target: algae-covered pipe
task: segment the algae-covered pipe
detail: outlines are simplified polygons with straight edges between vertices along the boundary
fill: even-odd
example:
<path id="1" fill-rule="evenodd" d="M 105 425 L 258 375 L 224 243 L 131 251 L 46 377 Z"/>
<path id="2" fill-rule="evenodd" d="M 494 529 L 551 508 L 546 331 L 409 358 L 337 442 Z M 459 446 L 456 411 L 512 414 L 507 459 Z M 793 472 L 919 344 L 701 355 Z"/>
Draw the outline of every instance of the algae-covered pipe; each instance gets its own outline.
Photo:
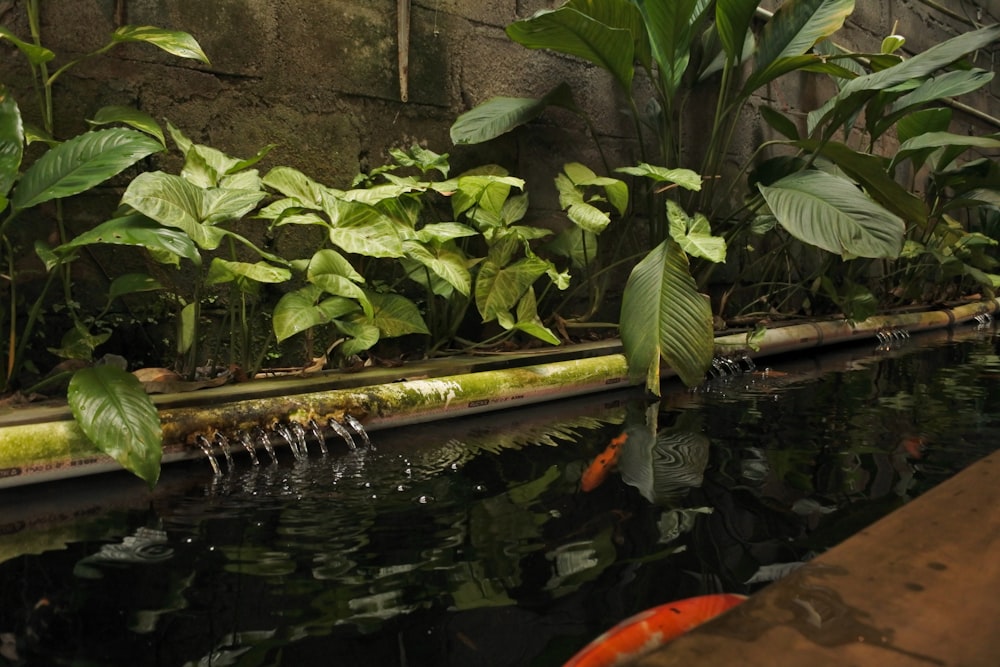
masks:
<path id="1" fill-rule="evenodd" d="M 619 388 L 628 384 L 625 356 L 617 353 L 433 378 L 406 380 L 345 389 L 331 389 L 290 395 L 220 401 L 216 396 L 214 404 L 160 409 L 164 444 L 163 463 L 205 456 L 194 443 L 199 434 L 210 440 L 218 432 L 228 437 L 256 428 L 270 429 L 276 422 L 296 421 L 303 425 L 313 418 L 320 424 L 349 415 L 359 420 L 371 431 L 513 407 Z M 118 464 L 95 448 L 72 420 L 65 418 L 0 424 L 0 488 L 41 482 L 119 469 Z M 720 352 L 744 351 L 756 357 L 872 338 L 885 331 L 902 330 L 913 332 L 944 328 L 997 312 L 1000 300 L 994 299 L 949 309 L 873 317 L 857 324 L 842 320 L 812 322 L 767 330 L 754 351 L 747 349 L 747 334 L 731 334 L 715 339 Z M 673 375 L 669 368 L 664 370 L 664 378 Z"/>

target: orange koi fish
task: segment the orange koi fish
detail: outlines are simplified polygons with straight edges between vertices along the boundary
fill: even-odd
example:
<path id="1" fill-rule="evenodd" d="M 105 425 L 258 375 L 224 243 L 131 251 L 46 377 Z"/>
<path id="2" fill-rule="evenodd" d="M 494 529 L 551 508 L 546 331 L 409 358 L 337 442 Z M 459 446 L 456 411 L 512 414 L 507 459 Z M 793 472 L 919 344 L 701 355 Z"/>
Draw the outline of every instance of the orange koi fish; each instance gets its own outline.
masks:
<path id="1" fill-rule="evenodd" d="M 595 459 L 586 469 L 581 477 L 581 491 L 589 492 L 602 484 L 615 466 L 620 455 L 621 448 L 627 440 L 628 434 L 624 432 L 612 439 L 606 449 L 600 454 Z"/>
<path id="2" fill-rule="evenodd" d="M 639 613 L 621 622 L 590 643 L 568 661 L 563 667 L 609 667 L 639 658 L 683 634 L 746 600 L 746 596 L 735 594 L 713 594 L 689 598 L 658 606 Z"/>

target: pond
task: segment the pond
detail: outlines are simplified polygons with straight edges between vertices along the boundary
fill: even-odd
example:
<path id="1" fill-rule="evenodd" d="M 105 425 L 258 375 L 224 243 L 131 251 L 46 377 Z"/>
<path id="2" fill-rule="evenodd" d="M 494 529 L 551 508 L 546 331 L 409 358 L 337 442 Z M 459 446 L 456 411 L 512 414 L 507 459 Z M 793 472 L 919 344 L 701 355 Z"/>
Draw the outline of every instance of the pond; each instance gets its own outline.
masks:
<path id="1" fill-rule="evenodd" d="M 775 358 L 691 390 L 671 386 L 656 403 L 637 391 L 623 391 L 370 434 L 373 447 L 352 450 L 328 437 L 325 456 L 313 442 L 305 461 L 279 450 L 278 464 L 236 456 L 234 468 L 216 476 L 205 459 L 171 465 L 152 495 L 125 473 L 0 492 L 0 665 L 209 665 L 558 666 L 595 636 L 636 611 L 681 598 L 719 591 L 752 593 L 997 448 L 1000 423 L 1000 358 L 993 331 L 969 329 L 888 342 L 880 349 L 834 348 L 820 358 Z M 615 463 L 599 469 L 592 464 L 603 453 Z"/>

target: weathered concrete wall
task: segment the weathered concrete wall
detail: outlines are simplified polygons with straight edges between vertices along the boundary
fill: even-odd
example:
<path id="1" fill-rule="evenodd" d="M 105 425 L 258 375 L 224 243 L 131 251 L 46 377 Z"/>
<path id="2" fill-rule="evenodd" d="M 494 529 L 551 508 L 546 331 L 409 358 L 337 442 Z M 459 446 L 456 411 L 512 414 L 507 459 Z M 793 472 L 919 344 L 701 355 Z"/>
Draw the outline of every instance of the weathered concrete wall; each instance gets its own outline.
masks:
<path id="1" fill-rule="evenodd" d="M 85 128 L 81 120 L 107 104 L 135 105 L 178 126 L 192 138 L 234 155 L 250 156 L 267 143 L 279 144 L 262 166 L 287 163 L 330 185 L 344 187 L 357 171 L 384 163 L 388 148 L 418 142 L 438 152 L 450 152 L 457 169 L 494 160 L 528 180 L 536 205 L 555 205 L 551 180 L 564 160 L 578 160 L 597 167 L 600 162 L 580 120 L 554 111 L 510 138 L 475 147 L 453 147 L 447 134 L 457 115 L 494 95 L 539 95 L 563 80 L 569 81 L 612 148 L 612 160 L 623 165 L 637 160 L 629 126 L 605 72 L 565 57 L 524 49 L 506 38 L 504 26 L 537 10 L 559 6 L 562 0 L 412 0 L 409 102 L 399 101 L 396 0 L 212 0 L 78 0 L 43 4 L 43 42 L 57 52 L 60 63 L 100 46 L 118 23 L 148 24 L 191 32 L 212 60 L 208 66 L 171 57 L 147 45 L 129 45 L 73 68 L 57 87 L 58 128 L 66 137 Z M 848 47 L 873 50 L 894 27 L 908 38 L 907 49 L 921 51 L 978 23 L 992 23 L 999 12 L 996 0 L 911 0 L 899 2 L 858 2 L 853 18 L 838 38 Z M 828 93 L 804 78 L 789 77 L 765 93 L 767 102 L 803 115 Z M 0 80 L 10 83 L 27 114 L 32 109 L 22 61 L 1 41 Z M 995 118 L 1000 116 L 1000 81 L 963 101 Z M 0 3 L 0 22 L 22 36 L 28 34 L 22 0 Z M 753 112 L 736 150 L 749 151 L 765 137 Z M 981 133 L 1000 130 L 983 119 L 962 115 L 960 122 Z M 991 68 L 993 53 L 980 53 L 976 65 Z M 779 2 L 764 2 L 772 10 Z"/>

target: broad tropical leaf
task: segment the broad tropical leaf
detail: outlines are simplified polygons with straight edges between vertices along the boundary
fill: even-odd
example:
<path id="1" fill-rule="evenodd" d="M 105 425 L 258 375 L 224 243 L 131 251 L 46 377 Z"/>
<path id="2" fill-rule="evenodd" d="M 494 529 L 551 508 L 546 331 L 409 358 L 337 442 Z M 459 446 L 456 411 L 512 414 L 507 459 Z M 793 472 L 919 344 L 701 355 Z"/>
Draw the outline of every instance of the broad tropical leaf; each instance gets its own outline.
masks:
<path id="1" fill-rule="evenodd" d="M 6 39 L 16 46 L 34 66 L 38 66 L 50 61 L 55 58 L 55 53 L 48 49 L 22 40 L 5 27 L 0 26 L 0 39 Z"/>
<path id="2" fill-rule="evenodd" d="M 50 149 L 27 169 L 15 188 L 11 199 L 14 209 L 25 209 L 47 201 L 79 194 L 105 181 L 145 157 L 163 149 L 162 145 L 146 134 L 125 128 L 111 128 L 84 133 Z"/>
<path id="3" fill-rule="evenodd" d="M 377 327 L 380 333 L 381 337 L 388 338 L 412 334 L 429 334 L 430 332 L 416 305 L 409 299 L 398 294 L 370 292 L 366 293 L 373 307 L 373 313 L 369 323 Z"/>
<path id="4" fill-rule="evenodd" d="M 23 155 L 24 141 L 24 131 L 23 124 L 19 109 L 14 99 L 4 86 L 0 85 L 0 197 L 5 197 L 18 176 L 20 166 Z M 0 204 L 0 212 L 6 207 Z"/>
<path id="5" fill-rule="evenodd" d="M 370 257 L 399 257 L 403 255 L 402 239 L 394 221 L 389 218 L 372 206 L 356 202 L 350 202 L 337 198 L 326 198 L 324 209 L 332 223 L 328 233 L 332 243 L 347 252 Z"/>
<path id="6" fill-rule="evenodd" d="M 886 159 L 872 154 L 856 151 L 845 144 L 833 141 L 802 140 L 791 143 L 809 152 L 817 152 L 832 161 L 850 178 L 860 184 L 874 200 L 905 220 L 917 224 L 923 224 L 928 216 L 928 208 L 924 201 L 910 192 L 890 176 Z"/>
<path id="7" fill-rule="evenodd" d="M 804 242 L 845 257 L 896 258 L 902 249 L 905 226 L 901 219 L 876 203 L 849 181 L 823 172 L 807 171 L 786 176 L 770 186 L 757 185 L 779 223 L 793 236 Z"/>
<path id="8" fill-rule="evenodd" d="M 624 167 L 616 169 L 617 172 L 649 178 L 656 182 L 663 182 L 677 185 L 691 191 L 701 191 L 702 179 L 698 173 L 690 169 L 680 168 L 671 169 L 645 163 L 632 167 Z"/>
<path id="9" fill-rule="evenodd" d="M 152 44 L 170 54 L 185 58 L 194 59 L 206 64 L 210 64 L 209 60 L 198 43 L 190 34 L 179 31 L 172 31 L 150 26 L 136 26 L 126 25 L 118 28 L 112 35 L 112 43 L 135 42 L 143 42 Z"/>
<path id="10" fill-rule="evenodd" d="M 561 107 L 575 112 L 579 111 L 573 99 L 571 90 L 566 83 L 561 83 L 542 98 L 529 98 L 495 97 L 460 115 L 453 124 L 450 130 L 451 139 L 456 145 L 481 143 L 491 140 L 533 120 L 541 115 L 548 106 Z"/>
<path id="11" fill-rule="evenodd" d="M 55 252 L 64 254 L 80 246 L 92 244 L 102 244 L 125 245 L 142 247 L 152 252 L 159 252 L 173 257 L 176 265 L 178 257 L 187 259 L 199 266 L 201 262 L 201 257 L 197 247 L 188 235 L 177 229 L 163 226 L 142 215 L 134 214 L 109 220 L 92 229 L 80 234 L 70 241 L 56 248 Z"/>
<path id="12" fill-rule="evenodd" d="M 156 279 L 148 274 L 138 273 L 129 273 L 118 276 L 114 279 L 109 287 L 108 294 L 108 303 L 124 295 L 158 290 L 163 289 L 163 285 Z"/>
<path id="13" fill-rule="evenodd" d="M 701 382 L 711 362 L 714 349 L 712 314 L 708 298 L 699 292 L 689 270 L 687 256 L 673 240 L 668 239 L 655 248 L 633 269 L 623 293 L 620 326 L 622 341 L 632 382 L 645 381 L 646 389 L 659 396 L 660 362 L 662 358 L 686 385 L 693 386 Z"/>
<path id="14" fill-rule="evenodd" d="M 653 58 L 657 64 L 664 89 L 664 96 L 672 97 L 678 89 L 689 62 L 692 41 L 695 37 L 693 28 L 698 16 L 698 12 L 705 9 L 707 5 L 699 0 L 673 0 L 667 3 L 660 0 L 633 0 L 643 18 Z"/>
<path id="15" fill-rule="evenodd" d="M 635 19 L 635 7 L 626 0 L 608 0 L 602 3 L 578 2 L 572 1 L 557 10 L 540 10 L 533 17 L 510 24 L 506 30 L 509 37 L 527 48 L 552 50 L 582 58 L 608 71 L 625 92 L 629 92 L 634 74 L 635 40 L 632 29 Z M 598 6 L 605 10 L 599 20 L 585 13 L 590 5 Z M 579 10 L 574 5 L 581 5 Z"/>
<path id="16" fill-rule="evenodd" d="M 344 334 L 350 337 L 342 343 L 339 349 L 343 356 L 348 357 L 369 349 L 377 343 L 380 337 L 380 332 L 378 327 L 363 321 L 356 321 L 334 320 L 335 326 Z"/>
<path id="17" fill-rule="evenodd" d="M 950 153 L 956 156 L 970 148 L 995 149 L 1000 148 L 1000 139 L 996 136 L 973 136 L 957 134 L 946 132 L 928 132 L 910 139 L 900 145 L 896 155 L 893 160 L 892 167 L 897 165 L 914 153 L 920 153 L 928 149 L 935 149 L 940 148 L 953 149 Z M 943 169 L 950 161 L 937 165 L 937 169 Z"/>
<path id="18" fill-rule="evenodd" d="M 75 373 L 70 381 L 67 398 L 75 419 L 86 435 L 97 448 L 111 456 L 124 467 L 146 481 L 152 489 L 159 477 L 162 452 L 162 433 L 158 411 L 141 384 L 134 376 L 122 369 L 107 364 L 83 369 Z"/>
<path id="19" fill-rule="evenodd" d="M 716 26 L 720 40 L 727 55 L 732 62 L 740 62 L 743 56 L 743 52 L 748 34 L 752 35 L 750 28 L 754 14 L 761 0 L 716 0 Z"/>
<path id="20" fill-rule="evenodd" d="M 216 256 L 212 261 L 207 275 L 204 280 L 206 285 L 226 283 L 241 278 L 256 282 L 278 284 L 288 281 L 291 277 L 291 271 L 283 267 L 277 267 L 264 261 L 253 263 L 225 260 Z"/>
<path id="21" fill-rule="evenodd" d="M 476 304 L 484 322 L 492 321 L 503 313 L 509 313 L 516 305 L 534 281 L 544 274 L 549 267 L 549 263 L 537 257 L 525 257 L 505 267 L 489 257 L 480 267 L 475 287 L 475 296 Z"/>
<path id="22" fill-rule="evenodd" d="M 130 107 L 118 106 L 107 106 L 98 110 L 93 119 L 87 121 L 93 125 L 107 125 L 117 123 L 122 123 L 154 137 L 165 147 L 166 143 L 163 130 L 153 117 L 146 113 Z"/>
<path id="23" fill-rule="evenodd" d="M 133 179 L 122 198 L 122 203 L 165 226 L 179 229 L 186 233 L 201 249 L 210 250 L 216 249 L 227 232 L 221 228 L 202 224 L 203 201 L 205 190 L 178 176 L 161 172 L 145 172 Z"/>
<path id="24" fill-rule="evenodd" d="M 785 73 L 806 65 L 812 59 L 802 57 L 818 42 L 828 37 L 840 29 L 846 19 L 854 10 L 854 0 L 785 0 L 767 24 L 761 36 L 753 60 L 753 71 L 745 83 L 744 94 L 750 93 Z"/>
<path id="25" fill-rule="evenodd" d="M 809 134 L 837 109 L 839 115 L 846 117 L 852 113 L 867 99 L 876 93 L 904 83 L 930 75 L 975 50 L 986 47 L 1000 38 L 1000 25 L 992 25 L 960 35 L 932 47 L 896 65 L 849 81 L 842 89 L 819 108 L 808 114 L 807 125 Z"/>
<path id="26" fill-rule="evenodd" d="M 725 262 L 726 252 L 726 243 L 724 237 L 712 235 L 709 220 L 702 214 L 697 214 L 693 217 L 688 216 L 681 206 L 672 200 L 667 200 L 667 213 L 671 238 L 690 256 L 703 258 L 716 263 Z"/>
<path id="27" fill-rule="evenodd" d="M 300 289 L 286 294 L 278 301 L 273 311 L 272 325 L 277 341 L 280 342 L 296 334 L 316 326 L 328 323 L 333 319 L 361 309 L 355 301 L 341 297 L 332 297 L 320 300 L 324 295 L 323 290 L 314 285 L 308 285 Z"/>
<path id="28" fill-rule="evenodd" d="M 405 241 L 403 245 L 406 251 L 407 257 L 418 262 L 420 266 L 409 269 L 407 275 L 421 284 L 426 284 L 426 275 L 421 275 L 424 267 L 463 295 L 468 296 L 471 291 L 472 279 L 464 256 L 452 245 L 424 245 L 414 241 Z"/>

